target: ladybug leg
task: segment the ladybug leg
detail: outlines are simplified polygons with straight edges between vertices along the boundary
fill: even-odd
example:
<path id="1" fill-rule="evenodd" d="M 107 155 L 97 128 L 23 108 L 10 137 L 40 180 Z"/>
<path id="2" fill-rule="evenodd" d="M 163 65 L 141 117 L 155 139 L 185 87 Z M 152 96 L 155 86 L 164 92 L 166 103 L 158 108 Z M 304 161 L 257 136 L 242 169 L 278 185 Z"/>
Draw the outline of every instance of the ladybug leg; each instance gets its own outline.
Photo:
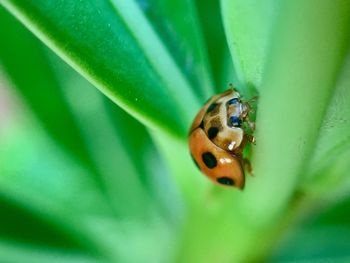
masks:
<path id="1" fill-rule="evenodd" d="M 247 103 L 249 106 L 249 111 L 247 115 L 247 123 L 250 128 L 254 131 L 255 129 L 255 122 L 250 119 L 250 115 L 255 112 L 254 108 L 251 105 L 252 102 L 256 102 L 258 98 L 256 95 L 255 97 L 251 98 Z"/>
<path id="2" fill-rule="evenodd" d="M 247 123 L 249 127 L 252 131 L 254 131 L 256 127 L 255 122 L 250 120 L 247 120 Z"/>
<path id="3" fill-rule="evenodd" d="M 241 157 L 239 158 L 242 159 L 242 157 L 243 151 L 248 141 L 246 136 L 248 135 L 246 134 L 244 134 L 243 139 L 241 143 L 238 148 L 235 149 L 235 154 Z"/>
<path id="4" fill-rule="evenodd" d="M 244 137 L 245 137 L 245 141 L 247 141 L 255 145 L 256 145 L 256 140 L 254 136 L 250 134 L 245 134 Z"/>
<path id="5" fill-rule="evenodd" d="M 232 90 L 237 91 L 232 83 L 229 83 L 229 90 Z"/>
<path id="6" fill-rule="evenodd" d="M 243 166 L 248 172 L 252 177 L 254 175 L 251 163 L 249 160 L 250 159 L 244 158 L 243 157 L 242 163 L 243 161 Z"/>
<path id="7" fill-rule="evenodd" d="M 243 151 L 244 151 L 245 147 L 247 144 L 249 142 L 255 145 L 255 143 L 256 141 L 254 136 L 250 134 L 244 134 L 243 139 L 239 147 L 235 149 L 235 153 L 238 155 L 242 155 Z"/>
<path id="8" fill-rule="evenodd" d="M 245 134 L 242 142 L 239 148 L 236 149 L 236 154 L 239 158 L 241 160 L 241 164 L 243 168 L 249 172 L 249 174 L 253 175 L 253 171 L 251 163 L 249 159 L 247 158 L 243 158 L 243 151 L 245 147 L 248 142 L 255 143 L 255 137 L 251 136 L 253 135 Z"/>
<path id="9" fill-rule="evenodd" d="M 246 102 L 249 104 L 255 102 L 258 100 L 258 96 L 255 96 L 253 97 Z"/>

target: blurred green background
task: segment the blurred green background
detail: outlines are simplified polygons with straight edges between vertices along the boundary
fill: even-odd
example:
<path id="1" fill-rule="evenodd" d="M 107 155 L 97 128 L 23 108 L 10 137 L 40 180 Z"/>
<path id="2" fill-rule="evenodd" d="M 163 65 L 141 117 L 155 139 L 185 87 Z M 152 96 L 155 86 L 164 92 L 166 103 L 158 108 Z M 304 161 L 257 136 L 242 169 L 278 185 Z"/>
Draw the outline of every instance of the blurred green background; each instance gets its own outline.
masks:
<path id="1" fill-rule="evenodd" d="M 81 0 L 0 0 L 0 262 L 207 262 L 350 262 L 350 101 L 350 1 L 346 0 L 220 0 Z M 209 97 L 226 89 L 231 81 L 246 99 L 258 94 L 256 130 L 257 144 L 250 153 L 255 176 L 248 176 L 244 192 L 212 185 L 194 166 L 187 149 L 187 131 L 196 112 Z"/>

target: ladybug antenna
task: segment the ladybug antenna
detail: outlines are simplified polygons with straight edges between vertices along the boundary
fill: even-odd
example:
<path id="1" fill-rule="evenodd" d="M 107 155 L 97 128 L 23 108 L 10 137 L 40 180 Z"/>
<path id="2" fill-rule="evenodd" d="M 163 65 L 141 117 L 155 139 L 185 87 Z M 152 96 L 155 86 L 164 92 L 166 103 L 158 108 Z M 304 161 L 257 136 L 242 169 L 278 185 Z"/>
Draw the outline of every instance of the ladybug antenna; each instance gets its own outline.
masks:
<path id="1" fill-rule="evenodd" d="M 233 84 L 231 83 L 229 83 L 229 89 L 232 89 L 233 91 L 237 91 Z"/>

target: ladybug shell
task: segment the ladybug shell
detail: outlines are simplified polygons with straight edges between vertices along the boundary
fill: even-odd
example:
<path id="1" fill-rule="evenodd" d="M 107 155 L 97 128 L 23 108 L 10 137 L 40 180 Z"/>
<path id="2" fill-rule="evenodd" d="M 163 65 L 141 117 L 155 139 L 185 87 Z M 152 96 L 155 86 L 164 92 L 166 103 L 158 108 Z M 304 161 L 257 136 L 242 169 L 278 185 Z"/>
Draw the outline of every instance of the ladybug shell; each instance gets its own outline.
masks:
<path id="1" fill-rule="evenodd" d="M 202 128 L 196 128 L 190 135 L 189 141 L 189 145 L 191 152 L 193 158 L 198 167 L 207 177 L 213 181 L 218 184 L 230 186 L 235 186 L 241 189 L 244 189 L 245 179 L 241 164 L 239 160 L 236 156 L 231 153 L 224 150 L 217 146 L 209 139 L 205 133 Z"/>
<path id="2" fill-rule="evenodd" d="M 200 126 L 205 114 L 208 109 L 209 106 L 215 101 L 223 95 L 220 94 L 218 95 L 216 95 L 210 98 L 206 103 L 199 111 L 196 116 L 192 124 L 190 129 L 190 133 L 199 126 Z"/>
<path id="3" fill-rule="evenodd" d="M 196 116 L 194 120 L 190 129 L 190 134 L 195 128 L 201 127 L 205 132 L 211 141 L 218 146 L 223 149 L 229 151 L 233 151 L 238 148 L 242 143 L 244 135 L 244 132 L 242 128 L 229 126 L 228 123 L 228 106 L 226 105 L 228 101 L 235 98 L 239 100 L 239 93 L 234 90 L 230 89 L 223 93 L 213 96 L 200 110 Z M 241 103 L 237 103 L 238 107 L 240 107 Z M 232 111 L 232 104 L 230 108 Z"/>
<path id="4" fill-rule="evenodd" d="M 244 132 L 241 128 L 228 125 L 228 118 L 231 113 L 236 111 L 240 113 L 239 93 L 233 89 L 229 89 L 223 93 L 213 96 L 199 111 L 194 120 L 190 129 L 189 142 L 189 146 L 193 159 L 201 171 L 208 177 L 216 183 L 231 186 L 235 186 L 243 190 L 245 181 L 244 172 L 242 168 L 240 152 L 239 148 L 242 144 Z M 235 98 L 238 102 L 232 105 L 227 102 Z"/>

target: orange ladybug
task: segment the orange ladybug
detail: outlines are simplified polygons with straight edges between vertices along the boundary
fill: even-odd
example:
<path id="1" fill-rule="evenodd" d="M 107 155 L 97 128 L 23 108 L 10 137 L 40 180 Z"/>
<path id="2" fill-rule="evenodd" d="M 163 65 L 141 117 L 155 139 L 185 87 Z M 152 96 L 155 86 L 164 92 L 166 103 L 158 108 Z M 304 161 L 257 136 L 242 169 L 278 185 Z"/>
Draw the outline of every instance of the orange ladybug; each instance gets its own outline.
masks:
<path id="1" fill-rule="evenodd" d="M 247 142 L 255 143 L 255 138 L 247 132 L 249 130 L 254 131 L 255 124 L 248 118 L 252 110 L 250 103 L 255 101 L 256 97 L 246 102 L 242 101 L 239 92 L 230 85 L 230 89 L 209 99 L 207 103 L 200 109 L 194 120 L 190 129 L 189 138 L 189 146 L 193 160 L 199 169 L 210 179 L 216 183 L 227 186 L 236 187 L 243 190 L 245 183 L 245 178 L 243 166 L 246 165 L 250 168 L 249 160 L 243 158 L 242 153 Z"/>

